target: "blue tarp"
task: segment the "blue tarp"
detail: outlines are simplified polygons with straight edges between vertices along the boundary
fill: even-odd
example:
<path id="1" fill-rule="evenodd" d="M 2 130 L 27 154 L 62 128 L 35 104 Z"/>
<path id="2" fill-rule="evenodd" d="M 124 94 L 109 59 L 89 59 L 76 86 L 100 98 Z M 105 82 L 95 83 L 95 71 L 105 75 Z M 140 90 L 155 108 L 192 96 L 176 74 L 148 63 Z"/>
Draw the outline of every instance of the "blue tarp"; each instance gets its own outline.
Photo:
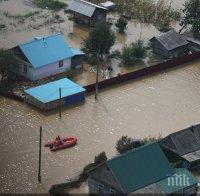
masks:
<path id="1" fill-rule="evenodd" d="M 43 37 L 36 37 L 32 40 L 26 43 L 19 45 L 20 48 L 26 57 L 35 69 L 45 65 L 59 61 L 74 56 L 71 49 L 67 44 L 61 34 L 54 34 L 54 35 Z"/>
<path id="2" fill-rule="evenodd" d="M 77 84 L 66 78 L 65 78 L 52 82 L 39 86 L 35 87 L 25 90 L 26 93 L 31 96 L 43 103 L 46 103 L 60 99 L 59 88 L 61 88 L 61 98 L 80 93 L 85 91 L 86 90 Z"/>

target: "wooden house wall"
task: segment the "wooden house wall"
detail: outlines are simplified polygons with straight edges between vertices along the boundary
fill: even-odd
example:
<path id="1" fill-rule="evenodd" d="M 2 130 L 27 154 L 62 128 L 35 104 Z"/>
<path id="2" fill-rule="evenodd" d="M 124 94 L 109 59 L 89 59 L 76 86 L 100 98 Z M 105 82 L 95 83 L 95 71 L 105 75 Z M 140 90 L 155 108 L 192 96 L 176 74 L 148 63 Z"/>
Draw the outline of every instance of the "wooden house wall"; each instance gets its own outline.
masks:
<path id="1" fill-rule="evenodd" d="M 94 194 L 111 194 L 111 189 L 112 191 L 112 193 L 120 193 L 118 192 L 110 186 L 95 179 L 90 176 L 88 179 L 88 181 L 89 193 Z M 103 188 L 101 192 L 98 187 L 99 187 L 99 184 L 103 185 Z"/>
<path id="2" fill-rule="evenodd" d="M 181 55 L 183 55 L 188 51 L 188 47 L 187 45 L 179 47 L 169 51 L 156 39 L 154 39 L 153 44 L 153 52 L 166 58 L 173 58 L 177 57 Z"/>

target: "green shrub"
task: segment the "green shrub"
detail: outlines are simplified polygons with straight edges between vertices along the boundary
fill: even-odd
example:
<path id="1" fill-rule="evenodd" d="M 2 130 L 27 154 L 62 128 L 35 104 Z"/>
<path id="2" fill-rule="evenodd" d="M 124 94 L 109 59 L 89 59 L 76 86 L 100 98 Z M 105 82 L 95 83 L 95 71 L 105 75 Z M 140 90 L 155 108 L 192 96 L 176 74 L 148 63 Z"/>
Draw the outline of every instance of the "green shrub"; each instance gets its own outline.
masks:
<path id="1" fill-rule="evenodd" d="M 97 165 L 102 163 L 106 161 L 107 159 L 106 153 L 104 151 L 102 152 L 96 156 L 95 155 L 94 163 L 97 164 Z"/>
<path id="2" fill-rule="evenodd" d="M 123 136 L 117 141 L 116 146 L 116 150 L 121 154 L 133 149 L 138 147 L 141 146 L 141 142 L 138 140 L 134 140 L 131 138 L 127 136 Z"/>
<path id="3" fill-rule="evenodd" d="M 147 54 L 147 50 L 142 41 L 140 40 L 136 41 L 138 42 L 133 43 L 128 46 L 125 46 L 122 51 L 122 56 L 121 54 L 122 61 L 124 64 L 125 65 L 129 65 L 127 66 L 134 64 L 137 60 L 145 58 Z"/>
<path id="4" fill-rule="evenodd" d="M 54 11 L 58 11 L 62 9 L 65 9 L 67 6 L 67 4 L 63 2 L 61 2 L 57 0 L 36 0 L 36 5 L 41 8 L 43 8 L 43 9 L 47 7 L 52 10 Z"/>

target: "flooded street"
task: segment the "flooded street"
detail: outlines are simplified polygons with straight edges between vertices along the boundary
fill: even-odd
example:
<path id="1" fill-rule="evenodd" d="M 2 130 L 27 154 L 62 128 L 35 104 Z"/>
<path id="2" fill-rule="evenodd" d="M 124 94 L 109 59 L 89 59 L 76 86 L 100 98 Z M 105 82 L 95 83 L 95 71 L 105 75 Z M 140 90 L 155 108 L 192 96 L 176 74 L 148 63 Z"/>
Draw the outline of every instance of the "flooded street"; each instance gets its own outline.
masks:
<path id="1" fill-rule="evenodd" d="M 1 162 L 0 175 L 1 192 L 21 192 L 25 193 L 29 192 L 47 192 L 52 184 L 64 182 L 67 179 L 76 176 L 86 164 L 93 161 L 95 155 L 102 151 L 106 151 L 109 158 L 115 155 L 115 142 L 123 135 L 127 135 L 134 138 L 143 138 L 149 136 L 157 136 L 160 134 L 164 136 L 200 121 L 200 60 L 193 63 L 135 81 L 133 81 L 104 90 L 100 92 L 100 97 L 98 101 L 94 101 L 94 95 L 87 96 L 85 104 L 66 109 L 62 113 L 62 119 L 59 119 L 58 113 L 53 113 L 46 116 L 33 108 L 23 104 L 4 98 L 0 98 L 0 133 L 1 141 L 0 146 L 1 150 L 0 157 Z M 73 135 L 77 136 L 78 140 L 78 144 L 76 147 L 54 153 L 43 147 L 42 150 L 42 185 L 38 185 L 37 180 L 38 163 L 39 127 L 43 126 L 43 145 L 49 140 L 55 138 L 58 134 L 62 136 Z"/>

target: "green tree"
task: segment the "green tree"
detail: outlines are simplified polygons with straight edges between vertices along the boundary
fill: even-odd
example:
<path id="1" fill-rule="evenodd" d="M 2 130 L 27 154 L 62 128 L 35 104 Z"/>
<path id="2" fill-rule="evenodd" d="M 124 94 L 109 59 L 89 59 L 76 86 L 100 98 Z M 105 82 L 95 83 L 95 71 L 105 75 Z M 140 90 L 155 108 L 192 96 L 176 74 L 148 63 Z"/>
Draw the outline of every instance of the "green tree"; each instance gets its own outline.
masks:
<path id="1" fill-rule="evenodd" d="M 146 47 L 144 45 L 143 41 L 139 40 L 134 43 L 133 43 L 128 46 L 126 46 L 123 48 L 121 57 L 124 64 L 125 65 L 131 65 L 136 61 L 142 59 L 146 57 L 147 53 Z"/>
<path id="2" fill-rule="evenodd" d="M 95 56 L 100 55 L 98 56 L 103 57 L 104 54 L 109 54 L 110 48 L 114 45 L 115 41 L 115 35 L 113 31 L 111 30 L 110 25 L 104 22 L 97 24 L 90 32 L 88 37 L 87 38 L 83 40 L 83 46 L 82 48 L 85 53 L 91 55 Z"/>
<path id="3" fill-rule="evenodd" d="M 191 24 L 191 29 L 193 33 L 194 37 L 196 37 L 200 38 L 200 0 L 189 0 L 185 3 L 183 11 L 184 15 L 183 20 L 182 18 L 180 25 L 183 27 L 180 29 L 180 33 L 184 28 L 187 28 L 189 24 L 190 26 Z"/>
<path id="4" fill-rule="evenodd" d="M 123 136 L 117 141 L 116 146 L 116 150 L 121 154 L 133 149 L 136 148 L 140 147 L 143 144 L 138 140 L 134 140 L 131 138 L 127 136 Z"/>
<path id="5" fill-rule="evenodd" d="M 104 151 L 100 153 L 96 156 L 95 155 L 94 163 L 97 164 L 97 165 L 102 163 L 106 161 L 107 159 L 106 153 Z"/>
<path id="6" fill-rule="evenodd" d="M 126 19 L 122 17 L 120 17 L 115 24 L 115 25 L 118 29 L 119 33 L 124 33 L 124 32 L 127 27 L 127 23 L 128 23 Z"/>
<path id="7" fill-rule="evenodd" d="M 169 17 L 164 17 L 166 18 L 161 19 L 163 20 L 157 21 L 156 25 L 155 25 L 158 30 L 162 32 L 166 32 L 170 30 L 171 28 L 171 18 Z"/>
<path id="8" fill-rule="evenodd" d="M 14 76 L 15 76 L 14 70 L 15 71 L 19 65 L 20 64 L 18 59 L 17 58 L 11 50 L 0 49 L 0 73 L 1 83 L 5 82 L 3 81 L 8 81 L 10 79 Z"/>

